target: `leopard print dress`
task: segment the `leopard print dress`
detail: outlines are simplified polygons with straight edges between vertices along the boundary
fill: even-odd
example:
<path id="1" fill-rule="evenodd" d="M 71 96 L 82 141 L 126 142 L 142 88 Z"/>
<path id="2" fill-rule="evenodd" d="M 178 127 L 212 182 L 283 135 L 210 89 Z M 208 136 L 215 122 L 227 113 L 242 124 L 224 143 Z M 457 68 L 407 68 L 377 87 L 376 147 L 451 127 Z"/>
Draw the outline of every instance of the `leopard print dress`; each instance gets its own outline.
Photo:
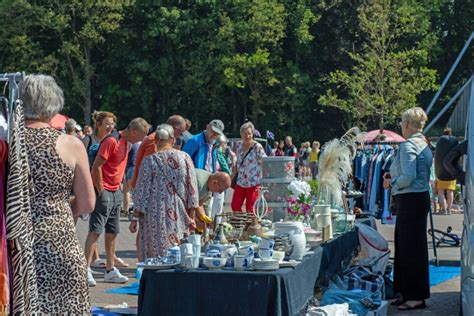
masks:
<path id="1" fill-rule="evenodd" d="M 72 189 L 74 170 L 63 162 L 56 150 L 56 144 L 61 132 L 51 128 L 27 128 L 25 137 L 29 164 L 34 193 L 31 199 L 32 216 L 34 235 L 34 242 L 33 247 L 37 280 L 38 296 L 40 311 L 34 311 L 43 314 L 63 315 L 67 314 L 80 315 L 90 314 L 89 288 L 87 282 L 87 274 L 86 261 L 79 244 L 69 201 L 69 196 Z"/>

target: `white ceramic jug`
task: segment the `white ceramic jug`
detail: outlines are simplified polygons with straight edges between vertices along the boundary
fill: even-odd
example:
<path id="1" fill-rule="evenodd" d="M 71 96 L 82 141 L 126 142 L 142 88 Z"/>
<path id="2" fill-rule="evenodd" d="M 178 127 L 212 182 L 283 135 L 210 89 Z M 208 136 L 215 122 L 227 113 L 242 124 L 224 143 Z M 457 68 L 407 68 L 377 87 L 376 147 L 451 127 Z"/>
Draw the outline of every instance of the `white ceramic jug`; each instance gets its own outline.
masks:
<path id="1" fill-rule="evenodd" d="M 304 227 L 302 222 L 294 222 L 291 221 L 287 222 L 278 222 L 274 223 L 275 231 L 275 235 L 280 234 L 288 234 L 290 239 L 293 246 L 293 251 L 291 255 L 290 254 L 290 259 L 297 260 L 301 260 L 304 254 L 306 246 L 306 238 L 304 232 Z"/>

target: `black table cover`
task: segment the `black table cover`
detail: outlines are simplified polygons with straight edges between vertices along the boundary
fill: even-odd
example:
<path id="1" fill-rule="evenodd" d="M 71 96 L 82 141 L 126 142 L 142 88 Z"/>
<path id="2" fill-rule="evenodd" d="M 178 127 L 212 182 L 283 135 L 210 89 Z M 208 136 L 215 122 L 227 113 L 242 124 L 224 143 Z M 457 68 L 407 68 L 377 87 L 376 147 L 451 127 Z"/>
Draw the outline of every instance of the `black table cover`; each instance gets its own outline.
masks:
<path id="1" fill-rule="evenodd" d="M 259 271 L 247 271 L 242 272 L 222 270 L 144 270 L 140 283 L 138 306 L 139 315 L 227 315 L 294 315 L 301 311 L 313 296 L 322 254 L 322 248 L 318 247 L 313 255 L 305 257 L 301 263 L 294 268 L 284 268 L 274 271 L 267 272 Z"/>

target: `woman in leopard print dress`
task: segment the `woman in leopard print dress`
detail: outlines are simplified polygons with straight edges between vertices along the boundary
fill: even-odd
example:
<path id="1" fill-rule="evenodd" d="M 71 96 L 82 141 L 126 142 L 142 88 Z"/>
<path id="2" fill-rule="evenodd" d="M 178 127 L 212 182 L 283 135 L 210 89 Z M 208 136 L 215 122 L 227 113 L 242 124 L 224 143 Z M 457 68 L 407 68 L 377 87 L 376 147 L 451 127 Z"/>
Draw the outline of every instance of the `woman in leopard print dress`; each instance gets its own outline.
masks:
<path id="1" fill-rule="evenodd" d="M 20 97 L 23 102 L 25 114 L 25 136 L 27 159 L 30 171 L 31 187 L 30 207 L 33 232 L 32 237 L 33 266 L 35 274 L 37 293 L 29 293 L 25 290 L 23 295 L 36 297 L 36 303 L 27 300 L 23 303 L 36 305 L 24 308 L 25 313 L 30 308 L 33 313 L 61 315 L 66 314 L 82 315 L 90 313 L 89 291 L 86 278 L 87 272 L 85 257 L 80 247 L 76 233 L 73 217 L 93 211 L 95 198 L 86 153 L 83 145 L 79 139 L 62 133 L 52 128 L 48 124 L 52 117 L 62 109 L 64 101 L 63 94 L 52 77 L 40 75 L 30 75 L 20 85 Z M 74 198 L 70 199 L 70 192 L 74 193 Z M 13 296 L 15 301 L 15 290 Z"/>

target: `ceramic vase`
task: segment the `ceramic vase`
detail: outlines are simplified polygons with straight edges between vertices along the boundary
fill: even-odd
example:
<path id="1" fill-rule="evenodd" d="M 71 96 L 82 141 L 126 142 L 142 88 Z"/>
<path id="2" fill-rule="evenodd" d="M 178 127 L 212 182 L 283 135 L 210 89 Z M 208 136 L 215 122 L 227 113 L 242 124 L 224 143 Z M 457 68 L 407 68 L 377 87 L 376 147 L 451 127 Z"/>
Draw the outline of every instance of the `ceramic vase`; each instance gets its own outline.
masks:
<path id="1" fill-rule="evenodd" d="M 291 222 L 281 222 L 275 223 L 275 235 L 282 234 L 288 234 L 291 241 L 292 247 L 293 245 L 293 250 L 290 256 L 290 259 L 295 260 L 302 260 L 306 247 L 306 238 L 304 232 L 304 226 L 302 222 Z"/>

